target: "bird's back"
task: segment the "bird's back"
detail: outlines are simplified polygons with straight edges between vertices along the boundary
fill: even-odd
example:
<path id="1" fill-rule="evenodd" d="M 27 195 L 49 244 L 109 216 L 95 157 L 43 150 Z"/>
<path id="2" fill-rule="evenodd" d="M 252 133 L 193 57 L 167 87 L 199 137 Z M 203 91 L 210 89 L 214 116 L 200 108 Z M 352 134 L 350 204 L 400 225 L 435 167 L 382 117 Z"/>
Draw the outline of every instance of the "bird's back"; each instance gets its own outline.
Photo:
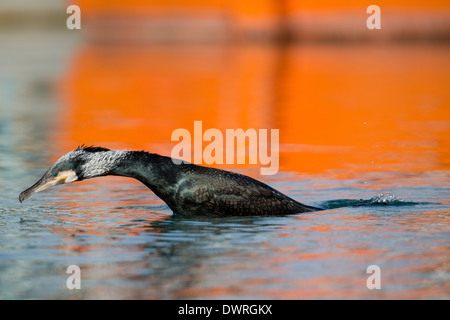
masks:
<path id="1" fill-rule="evenodd" d="M 304 205 L 261 182 L 252 178 L 240 174 L 213 168 L 199 166 L 192 164 L 180 164 L 177 185 L 172 203 L 168 203 L 175 212 L 179 214 L 218 215 L 218 216 L 231 215 L 243 216 L 250 215 L 283 215 L 315 211 L 320 209 Z"/>

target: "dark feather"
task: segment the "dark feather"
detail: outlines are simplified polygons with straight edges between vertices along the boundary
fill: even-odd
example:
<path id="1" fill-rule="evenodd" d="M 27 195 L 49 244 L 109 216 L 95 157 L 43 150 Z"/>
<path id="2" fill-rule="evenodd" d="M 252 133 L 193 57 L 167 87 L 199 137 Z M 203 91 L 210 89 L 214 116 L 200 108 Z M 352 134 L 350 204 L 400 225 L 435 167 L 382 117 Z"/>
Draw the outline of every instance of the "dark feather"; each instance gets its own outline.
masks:
<path id="1" fill-rule="evenodd" d="M 110 151 L 110 149 L 104 148 L 102 147 L 86 146 L 84 144 L 80 146 L 75 150 L 82 150 L 86 152 L 99 152 Z"/>

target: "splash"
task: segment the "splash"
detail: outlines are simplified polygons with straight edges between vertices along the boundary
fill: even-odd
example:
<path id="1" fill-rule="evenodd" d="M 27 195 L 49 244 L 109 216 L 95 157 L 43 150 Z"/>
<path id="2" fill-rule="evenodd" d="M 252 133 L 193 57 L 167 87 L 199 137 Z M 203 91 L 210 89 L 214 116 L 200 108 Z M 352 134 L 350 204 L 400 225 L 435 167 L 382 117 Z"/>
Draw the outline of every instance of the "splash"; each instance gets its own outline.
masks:
<path id="1" fill-rule="evenodd" d="M 404 202 L 393 194 L 389 193 L 387 194 L 379 194 L 369 200 L 371 204 L 387 204 L 391 203 Z"/>
<path id="2" fill-rule="evenodd" d="M 391 193 L 384 194 L 382 193 L 375 196 L 368 200 L 360 199 L 339 199 L 326 201 L 318 205 L 324 209 L 333 209 L 347 207 L 374 206 L 382 205 L 401 206 L 427 204 L 423 202 L 406 201 L 398 197 Z"/>

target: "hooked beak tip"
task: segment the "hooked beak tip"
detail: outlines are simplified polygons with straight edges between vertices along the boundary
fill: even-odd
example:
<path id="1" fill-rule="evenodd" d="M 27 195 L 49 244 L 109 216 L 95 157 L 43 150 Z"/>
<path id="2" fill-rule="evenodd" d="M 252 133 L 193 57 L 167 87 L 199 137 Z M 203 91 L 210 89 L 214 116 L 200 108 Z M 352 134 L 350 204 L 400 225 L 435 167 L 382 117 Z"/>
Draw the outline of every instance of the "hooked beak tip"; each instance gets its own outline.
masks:
<path id="1" fill-rule="evenodd" d="M 27 192 L 23 192 L 19 195 L 19 199 L 20 203 L 22 203 L 30 196 L 25 193 Z"/>
<path id="2" fill-rule="evenodd" d="M 44 177 L 43 177 L 31 187 L 22 192 L 19 196 L 19 201 L 22 203 L 28 198 L 35 193 L 42 191 L 55 184 L 53 181 L 50 181 Z"/>

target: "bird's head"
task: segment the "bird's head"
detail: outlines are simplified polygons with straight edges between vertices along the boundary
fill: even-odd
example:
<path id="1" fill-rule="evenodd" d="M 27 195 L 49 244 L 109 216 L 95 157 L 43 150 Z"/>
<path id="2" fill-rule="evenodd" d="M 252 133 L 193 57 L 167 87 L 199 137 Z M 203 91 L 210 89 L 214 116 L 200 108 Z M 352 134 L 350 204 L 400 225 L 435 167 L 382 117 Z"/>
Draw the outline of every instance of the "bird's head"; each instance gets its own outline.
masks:
<path id="1" fill-rule="evenodd" d="M 108 149 L 97 147 L 88 147 L 82 146 L 62 156 L 35 184 L 20 194 L 19 201 L 22 202 L 35 193 L 37 193 L 56 185 L 69 183 L 103 175 L 107 172 L 108 167 L 111 163 L 107 155 L 110 150 Z"/>

